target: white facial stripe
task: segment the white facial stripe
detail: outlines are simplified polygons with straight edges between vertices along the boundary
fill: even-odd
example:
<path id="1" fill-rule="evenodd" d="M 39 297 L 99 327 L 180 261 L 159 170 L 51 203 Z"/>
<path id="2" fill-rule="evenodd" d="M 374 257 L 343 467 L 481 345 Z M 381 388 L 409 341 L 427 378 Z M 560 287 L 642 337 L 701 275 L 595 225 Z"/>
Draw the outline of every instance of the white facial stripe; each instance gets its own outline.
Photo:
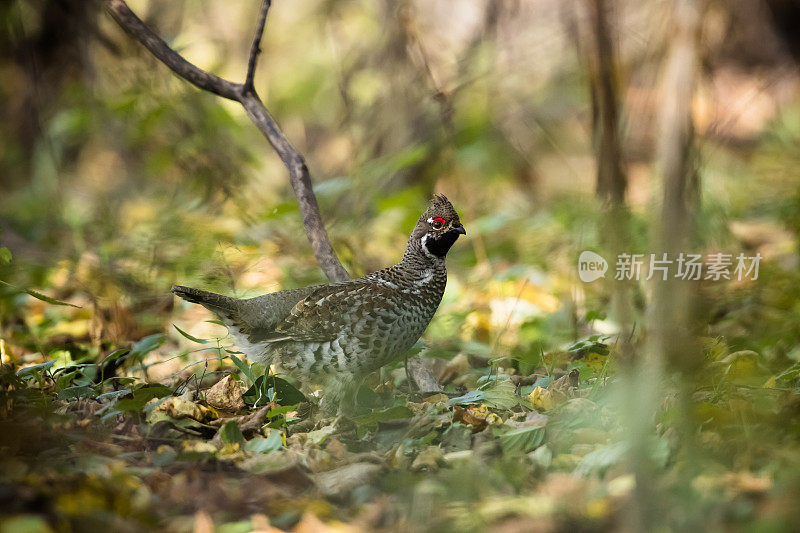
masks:
<path id="1" fill-rule="evenodd" d="M 423 251 L 425 255 L 434 260 L 439 259 L 438 257 L 433 254 L 428 250 L 426 246 L 426 242 L 428 237 L 428 234 L 424 234 L 420 241 Z"/>

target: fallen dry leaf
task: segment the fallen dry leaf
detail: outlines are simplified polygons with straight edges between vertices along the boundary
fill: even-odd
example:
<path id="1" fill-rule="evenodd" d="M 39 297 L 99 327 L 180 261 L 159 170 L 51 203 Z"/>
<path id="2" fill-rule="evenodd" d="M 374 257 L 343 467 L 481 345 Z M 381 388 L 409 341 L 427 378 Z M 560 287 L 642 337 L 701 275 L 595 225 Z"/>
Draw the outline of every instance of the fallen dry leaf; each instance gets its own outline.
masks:
<path id="1" fill-rule="evenodd" d="M 235 421 L 246 438 L 250 438 L 254 434 L 260 432 L 261 428 L 264 424 L 267 418 L 267 413 L 277 405 L 271 402 L 254 413 L 235 417 L 223 418 L 212 421 L 209 425 L 216 427 L 221 427 L 230 421 Z"/>
<path id="2" fill-rule="evenodd" d="M 575 387 L 579 386 L 579 371 L 577 368 L 573 368 L 569 373 L 562 376 L 554 381 L 548 387 L 549 390 L 561 392 L 569 395 Z"/>
<path id="3" fill-rule="evenodd" d="M 438 393 L 427 397 L 423 399 L 423 402 L 431 404 L 435 404 L 445 402 L 445 403 L 449 400 L 448 396 L 442 393 Z"/>
<path id="4" fill-rule="evenodd" d="M 532 411 L 526 415 L 525 420 L 518 425 L 525 427 L 543 427 L 547 425 L 548 420 L 548 416 L 534 411 Z"/>
<path id="5" fill-rule="evenodd" d="M 479 432 L 486 428 L 489 424 L 496 423 L 499 418 L 488 410 L 487 405 L 471 406 L 464 407 L 456 405 L 454 408 L 454 413 L 453 418 L 454 422 L 460 422 L 472 426 L 474 432 Z"/>
<path id="6" fill-rule="evenodd" d="M 218 413 L 212 408 L 197 404 L 181 397 L 169 397 L 155 408 L 155 411 L 160 411 L 175 419 L 190 418 L 200 422 L 208 421 L 218 419 Z"/>
<path id="7" fill-rule="evenodd" d="M 216 447 L 207 441 L 199 440 L 186 440 L 181 443 L 182 449 L 185 452 L 208 453 L 214 453 L 217 451 L 217 447 Z"/>
<path id="8" fill-rule="evenodd" d="M 218 382 L 204 393 L 206 402 L 214 408 L 229 411 L 237 411 L 245 407 L 245 403 L 243 399 L 243 391 L 241 386 L 237 380 L 228 375 Z"/>

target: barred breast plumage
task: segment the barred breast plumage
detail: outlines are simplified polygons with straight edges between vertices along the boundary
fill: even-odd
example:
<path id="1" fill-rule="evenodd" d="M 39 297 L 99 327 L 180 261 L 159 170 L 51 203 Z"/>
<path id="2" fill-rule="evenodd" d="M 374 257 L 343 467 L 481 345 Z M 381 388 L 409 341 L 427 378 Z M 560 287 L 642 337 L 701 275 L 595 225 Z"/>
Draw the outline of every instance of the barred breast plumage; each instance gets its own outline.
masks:
<path id="1" fill-rule="evenodd" d="M 420 218 L 410 237 L 402 260 L 395 265 L 349 281 L 276 292 L 251 299 L 238 299 L 183 286 L 173 286 L 172 291 L 185 300 L 201 304 L 219 316 L 233 334 L 236 344 L 251 359 L 266 364 L 275 364 L 301 380 L 317 380 L 324 377 L 347 380 L 369 373 L 400 357 L 419 339 L 431 320 L 441 300 L 446 283 L 445 255 L 459 235 L 466 233 L 452 204 L 443 196 L 437 195 Z"/>

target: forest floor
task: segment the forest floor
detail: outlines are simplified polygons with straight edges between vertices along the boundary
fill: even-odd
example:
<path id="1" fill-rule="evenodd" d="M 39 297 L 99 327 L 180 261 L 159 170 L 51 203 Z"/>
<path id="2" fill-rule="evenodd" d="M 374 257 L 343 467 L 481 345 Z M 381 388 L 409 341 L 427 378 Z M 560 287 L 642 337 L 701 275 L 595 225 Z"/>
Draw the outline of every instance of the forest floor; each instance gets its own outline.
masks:
<path id="1" fill-rule="evenodd" d="M 641 518 L 659 521 L 668 529 L 704 525 L 713 530 L 788 530 L 797 525 L 796 496 L 800 493 L 798 423 L 797 365 L 775 376 L 765 369 L 756 352 L 732 352 L 718 339 L 707 339 L 704 384 L 692 393 L 693 435 L 682 437 L 676 387 L 662 383 L 655 420 L 639 427 L 629 422 L 634 412 L 620 394 L 632 380 L 619 371 L 614 338 L 596 335 L 541 355 L 541 367 L 522 375 L 499 365 L 503 362 L 462 353 L 427 360 L 445 387 L 445 393 L 409 393 L 402 361 L 374 376 L 360 389 L 354 416 L 328 419 L 288 380 L 265 373 L 265 368 L 243 361 L 226 339 L 197 339 L 175 327 L 197 349 L 185 351 L 163 333 L 152 334 L 124 348 L 101 352 L 64 332 L 45 340 L 36 353 L 24 348 L 24 335 L 2 341 L 0 460 L 2 532 L 144 530 L 211 532 L 264 531 L 602 531 L 616 529 Z M 652 477 L 639 484 L 633 471 L 635 456 Z M 79 320 L 84 310 L 59 306 L 60 315 Z M 14 364 L 14 353 L 27 353 L 24 364 Z M 52 306 L 32 299 L 31 309 Z M 170 374 L 157 369 L 172 364 Z"/>

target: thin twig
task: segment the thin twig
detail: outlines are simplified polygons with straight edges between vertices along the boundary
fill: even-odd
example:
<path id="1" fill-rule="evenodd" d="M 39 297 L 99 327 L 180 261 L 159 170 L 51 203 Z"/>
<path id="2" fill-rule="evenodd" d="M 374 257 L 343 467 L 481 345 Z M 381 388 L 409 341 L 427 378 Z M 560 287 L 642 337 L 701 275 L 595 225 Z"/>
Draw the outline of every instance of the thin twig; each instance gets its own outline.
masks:
<path id="1" fill-rule="evenodd" d="M 305 231 L 316 258 L 329 280 L 333 282 L 348 280 L 349 276 L 333 250 L 323 223 L 305 159 L 290 143 L 258 96 L 252 85 L 256 59 L 270 2 L 265 0 L 261 8 L 256 36 L 251 50 L 245 84 L 234 83 L 207 72 L 192 64 L 171 48 L 134 14 L 123 0 L 104 0 L 104 4 L 116 22 L 128 33 L 142 44 L 160 61 L 170 68 L 174 73 L 202 90 L 239 102 L 245 109 L 249 118 L 257 126 L 288 169 L 291 184 L 303 217 Z"/>
<path id="2" fill-rule="evenodd" d="M 254 78 L 258 56 L 261 52 L 260 45 L 262 38 L 268 12 L 271 5 L 271 0 L 263 0 L 259 15 L 258 23 L 249 54 L 246 78 L 243 87 L 244 92 L 254 91 Z"/>
<path id="3" fill-rule="evenodd" d="M 320 215 L 317 200 L 312 187 L 309 171 L 304 158 L 289 142 L 255 92 L 247 92 L 241 96 L 240 102 L 244 107 L 250 119 L 259 129 L 282 160 L 289 171 L 291 184 L 302 214 L 305 230 L 315 255 L 323 270 L 331 281 L 344 281 L 350 278 L 338 259 L 331 245 Z"/>
<path id="4" fill-rule="evenodd" d="M 123 0 L 105 0 L 105 4 L 111 15 L 122 28 L 143 45 L 160 61 L 168 67 L 176 74 L 201 89 L 218 95 L 225 98 L 238 101 L 241 90 L 241 85 L 221 78 L 203 70 L 188 61 L 172 49 L 140 19 L 134 14 Z"/>

